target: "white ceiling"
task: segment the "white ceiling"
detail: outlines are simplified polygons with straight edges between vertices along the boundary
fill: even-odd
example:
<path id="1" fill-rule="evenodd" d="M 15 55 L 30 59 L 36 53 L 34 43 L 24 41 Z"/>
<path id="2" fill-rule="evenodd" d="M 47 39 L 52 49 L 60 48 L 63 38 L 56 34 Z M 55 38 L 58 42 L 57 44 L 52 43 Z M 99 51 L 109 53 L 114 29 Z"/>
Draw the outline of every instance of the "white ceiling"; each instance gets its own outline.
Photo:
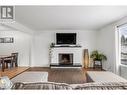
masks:
<path id="1" fill-rule="evenodd" d="M 2 24 L 0 24 L 0 31 L 8 31 L 15 30 L 11 28 Z"/>
<path id="2" fill-rule="evenodd" d="M 78 29 L 80 30 L 85 29 L 89 29 L 94 30 L 99 29 L 104 26 L 120 19 L 126 16 L 127 16 L 127 6 L 16 6 L 15 9 L 16 17 L 16 21 L 17 21 L 30 28 L 37 31 L 46 30 L 64 29 Z"/>

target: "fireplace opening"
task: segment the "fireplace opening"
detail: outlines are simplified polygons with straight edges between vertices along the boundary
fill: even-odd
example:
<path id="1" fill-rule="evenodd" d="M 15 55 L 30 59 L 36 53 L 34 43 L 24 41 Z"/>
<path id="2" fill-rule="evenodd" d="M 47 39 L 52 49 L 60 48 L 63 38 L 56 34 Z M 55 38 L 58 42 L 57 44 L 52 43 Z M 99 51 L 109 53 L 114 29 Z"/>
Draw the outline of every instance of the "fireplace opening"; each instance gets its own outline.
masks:
<path id="1" fill-rule="evenodd" d="M 73 54 L 71 53 L 67 54 L 59 54 L 59 65 L 72 65 L 73 63 Z"/>

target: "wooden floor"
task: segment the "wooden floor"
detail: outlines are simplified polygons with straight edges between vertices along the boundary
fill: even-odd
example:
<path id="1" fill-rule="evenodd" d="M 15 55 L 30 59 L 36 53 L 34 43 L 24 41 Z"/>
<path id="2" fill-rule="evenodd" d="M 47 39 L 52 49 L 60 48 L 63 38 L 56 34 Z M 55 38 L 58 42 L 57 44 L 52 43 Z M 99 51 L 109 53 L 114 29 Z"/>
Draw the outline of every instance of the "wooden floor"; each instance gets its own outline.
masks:
<path id="1" fill-rule="evenodd" d="M 82 69 L 76 68 L 72 68 L 74 69 L 70 68 L 70 69 L 66 68 L 62 69 L 62 68 L 57 69 L 59 68 L 46 68 L 36 67 L 38 68 L 34 67 L 33 68 L 29 68 L 28 71 L 44 71 L 48 72 L 48 81 L 53 82 L 65 83 L 72 84 L 76 84 L 85 83 L 89 81 L 89 82 L 93 82 L 91 80 L 87 80 L 86 72 L 88 71 L 92 71 L 90 70 L 95 71 L 100 71 L 100 69 L 95 69 L 97 70 L 93 69 L 88 69 L 80 68 Z"/>
<path id="2" fill-rule="evenodd" d="M 12 78 L 25 71 L 30 67 L 17 67 L 15 68 L 7 69 L 6 68 L 4 72 L 0 71 L 0 77 L 3 76 L 7 76 L 11 79 Z"/>
<path id="3" fill-rule="evenodd" d="M 24 72 L 25 71 L 43 71 L 48 72 L 48 81 L 51 82 L 57 82 L 62 83 L 75 84 L 86 83 L 87 81 L 87 79 L 86 72 L 92 70 L 92 71 L 96 69 L 88 69 L 80 68 L 82 69 L 76 68 L 71 69 L 73 68 L 68 69 L 70 68 L 63 68 L 65 69 L 59 68 L 60 69 L 56 68 L 52 68 L 36 67 L 31 67 L 33 68 L 25 67 L 16 67 L 18 68 L 7 70 L 3 71 L 5 72 L 0 72 L 0 76 L 8 76 L 10 79 Z M 100 70 L 99 68 L 98 70 Z"/>
<path id="4" fill-rule="evenodd" d="M 48 72 L 48 81 L 51 82 L 67 83 L 70 84 L 82 83 L 86 83 L 86 72 L 85 74 L 84 70 L 77 68 L 79 69 L 75 68 L 71 69 L 73 68 L 69 69 L 70 68 L 44 68 L 46 69 L 42 68 L 30 68 L 29 71 L 44 71 Z"/>
<path id="5" fill-rule="evenodd" d="M 86 73 L 81 69 L 51 69 L 50 73 L 49 74 L 49 81 L 55 82 L 66 83 L 71 84 L 86 83 L 87 82 L 86 79 Z"/>

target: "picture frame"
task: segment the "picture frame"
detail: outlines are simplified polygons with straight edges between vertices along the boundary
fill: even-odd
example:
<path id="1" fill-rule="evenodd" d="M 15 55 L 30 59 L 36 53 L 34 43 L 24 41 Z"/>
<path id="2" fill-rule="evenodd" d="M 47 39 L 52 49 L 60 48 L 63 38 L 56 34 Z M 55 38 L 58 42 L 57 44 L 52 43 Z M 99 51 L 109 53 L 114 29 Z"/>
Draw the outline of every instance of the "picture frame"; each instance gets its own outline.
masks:
<path id="1" fill-rule="evenodd" d="M 14 38 L 12 37 L 3 37 L 5 38 L 0 38 L 0 43 L 13 43 L 14 42 Z"/>
<path id="2" fill-rule="evenodd" d="M 11 37 L 8 37 L 4 38 L 4 43 L 13 43 L 13 38 Z"/>
<path id="3" fill-rule="evenodd" d="M 4 43 L 4 38 L 0 38 L 0 43 Z"/>

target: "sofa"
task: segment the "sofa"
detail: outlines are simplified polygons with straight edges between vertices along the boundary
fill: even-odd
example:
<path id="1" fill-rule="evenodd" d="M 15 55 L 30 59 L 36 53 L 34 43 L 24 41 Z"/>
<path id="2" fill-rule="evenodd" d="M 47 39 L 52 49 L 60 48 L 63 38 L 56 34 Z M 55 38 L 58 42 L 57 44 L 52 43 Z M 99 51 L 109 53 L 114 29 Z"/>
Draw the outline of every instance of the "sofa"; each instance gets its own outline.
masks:
<path id="1" fill-rule="evenodd" d="M 62 83 L 46 82 L 39 82 L 37 83 L 17 83 L 13 84 L 12 88 L 10 89 L 17 90 L 127 90 L 127 82 L 116 82 L 100 83 L 92 83 L 76 84 L 70 84 Z"/>

